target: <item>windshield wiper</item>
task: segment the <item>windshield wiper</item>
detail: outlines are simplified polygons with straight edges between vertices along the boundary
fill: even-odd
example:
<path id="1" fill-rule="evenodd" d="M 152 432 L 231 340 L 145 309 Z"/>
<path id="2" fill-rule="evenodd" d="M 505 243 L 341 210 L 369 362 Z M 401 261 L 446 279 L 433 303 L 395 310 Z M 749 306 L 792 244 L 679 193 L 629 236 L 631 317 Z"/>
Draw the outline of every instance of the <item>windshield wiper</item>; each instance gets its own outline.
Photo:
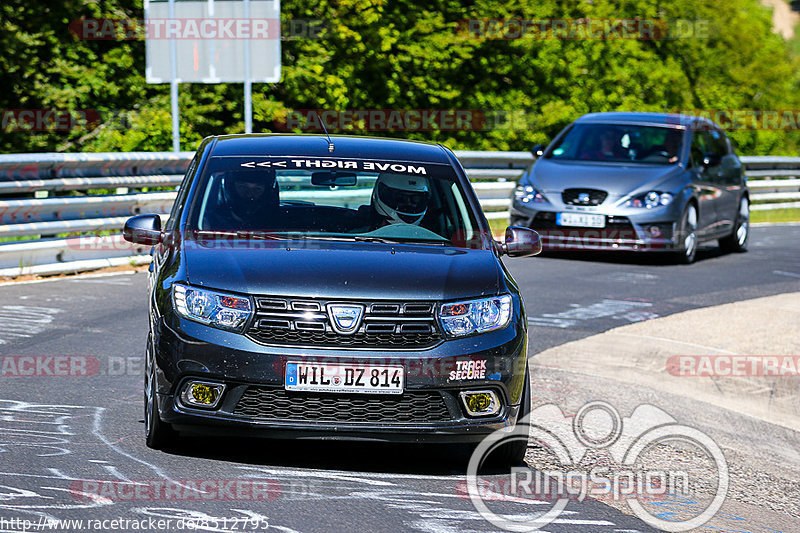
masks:
<path id="1" fill-rule="evenodd" d="M 390 238 L 370 236 L 356 235 L 353 239 L 359 242 L 371 242 L 391 244 L 418 244 L 448 246 L 448 241 L 429 240 L 425 239 L 401 238 Z"/>
<path id="2" fill-rule="evenodd" d="M 285 239 L 274 233 L 264 232 L 238 231 L 236 233 L 238 237 L 243 238 L 249 238 L 267 240 L 283 240 Z"/>
<path id="3" fill-rule="evenodd" d="M 215 237 L 219 236 L 222 237 L 234 237 L 238 236 L 238 232 L 227 231 L 207 230 L 193 230 L 193 233 L 197 236 L 202 236 Z"/>

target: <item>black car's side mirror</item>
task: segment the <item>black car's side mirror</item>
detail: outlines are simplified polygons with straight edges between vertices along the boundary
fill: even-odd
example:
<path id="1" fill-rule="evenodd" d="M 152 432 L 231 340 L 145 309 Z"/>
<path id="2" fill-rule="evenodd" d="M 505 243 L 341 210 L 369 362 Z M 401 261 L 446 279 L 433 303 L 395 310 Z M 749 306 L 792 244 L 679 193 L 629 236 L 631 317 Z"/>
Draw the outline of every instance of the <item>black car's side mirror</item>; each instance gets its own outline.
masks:
<path id="1" fill-rule="evenodd" d="M 506 229 L 505 237 L 505 241 L 501 246 L 502 252 L 506 254 L 510 257 L 523 257 L 532 256 L 538 254 L 542 251 L 542 244 L 540 235 L 535 231 L 530 229 L 517 226 L 511 226 Z"/>
<path id="2" fill-rule="evenodd" d="M 547 147 L 543 144 L 536 144 L 531 151 L 534 156 L 538 158 L 542 156 L 543 155 L 546 148 Z"/>
<path id="3" fill-rule="evenodd" d="M 139 215 L 131 218 L 126 221 L 123 231 L 123 237 L 125 240 L 135 244 L 150 245 L 156 245 L 163 241 L 164 236 L 161 230 L 161 220 L 159 215 Z"/>
<path id="4" fill-rule="evenodd" d="M 721 157 L 717 154 L 712 153 L 708 153 L 703 156 L 702 163 L 703 168 L 709 168 L 717 166 L 721 163 Z"/>

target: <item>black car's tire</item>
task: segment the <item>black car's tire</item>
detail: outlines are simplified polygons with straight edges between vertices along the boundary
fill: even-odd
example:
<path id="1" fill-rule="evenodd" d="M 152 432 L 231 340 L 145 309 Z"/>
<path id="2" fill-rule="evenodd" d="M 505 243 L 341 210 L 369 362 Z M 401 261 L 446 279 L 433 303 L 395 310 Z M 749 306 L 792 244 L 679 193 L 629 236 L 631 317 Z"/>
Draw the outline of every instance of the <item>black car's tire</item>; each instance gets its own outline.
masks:
<path id="1" fill-rule="evenodd" d="M 749 236 L 749 225 L 750 221 L 749 210 L 749 202 L 748 198 L 744 197 L 740 200 L 739 209 L 732 233 L 728 236 L 718 240 L 721 249 L 726 252 L 735 253 L 739 253 L 746 252 Z"/>
<path id="2" fill-rule="evenodd" d="M 690 264 L 695 261 L 698 242 L 696 231 L 697 227 L 697 207 L 690 202 L 684 210 L 677 230 L 676 241 L 678 244 L 678 251 L 675 257 L 677 261 L 682 264 Z"/>
<path id="3" fill-rule="evenodd" d="M 145 366 L 144 401 L 145 440 L 148 447 L 154 449 L 162 449 L 175 444 L 178 436 L 170 424 L 163 422 L 160 417 L 157 403 L 156 392 L 155 368 L 151 355 L 150 341 L 148 338 L 148 343 Z"/>
<path id="4" fill-rule="evenodd" d="M 528 446 L 529 424 L 527 418 L 531 410 L 530 381 L 529 371 L 526 364 L 525 381 L 523 388 L 520 409 L 517 419 L 517 424 L 513 432 L 509 435 L 508 440 L 501 442 L 484 461 L 485 466 L 496 468 L 505 469 L 523 464 Z M 524 420 L 524 424 L 520 423 Z"/>

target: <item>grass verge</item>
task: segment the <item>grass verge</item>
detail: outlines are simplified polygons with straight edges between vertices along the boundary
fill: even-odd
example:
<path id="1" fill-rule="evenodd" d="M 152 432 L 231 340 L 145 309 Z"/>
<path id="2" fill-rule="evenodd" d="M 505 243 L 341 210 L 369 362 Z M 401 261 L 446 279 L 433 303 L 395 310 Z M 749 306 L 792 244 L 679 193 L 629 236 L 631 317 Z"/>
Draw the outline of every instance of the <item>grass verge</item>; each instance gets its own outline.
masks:
<path id="1" fill-rule="evenodd" d="M 793 222 L 800 222 L 800 208 L 785 208 L 781 209 L 777 209 L 761 211 L 751 211 L 751 223 L 770 223 Z"/>

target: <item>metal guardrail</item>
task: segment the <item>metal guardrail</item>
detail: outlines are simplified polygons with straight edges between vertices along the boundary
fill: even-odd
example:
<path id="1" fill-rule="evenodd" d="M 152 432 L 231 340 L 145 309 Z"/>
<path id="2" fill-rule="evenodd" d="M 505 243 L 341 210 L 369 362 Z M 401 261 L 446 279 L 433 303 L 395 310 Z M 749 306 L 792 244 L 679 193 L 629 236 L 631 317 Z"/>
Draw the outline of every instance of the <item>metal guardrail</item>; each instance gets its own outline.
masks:
<path id="1" fill-rule="evenodd" d="M 16 276 L 22 274 L 50 274 L 149 261 L 146 248 L 125 242 L 119 234 L 99 236 L 86 233 L 102 231 L 118 232 L 128 217 L 142 213 L 168 214 L 175 195 L 174 191 L 146 192 L 147 188 L 171 188 L 178 185 L 194 153 L 190 152 L 172 153 L 133 152 L 129 153 L 49 154 L 0 154 L 0 238 L 10 242 L 0 243 L 0 276 Z M 488 219 L 507 219 L 510 196 L 522 171 L 535 160 L 530 152 L 458 151 L 457 155 L 464 166 Z M 741 158 L 750 181 L 753 210 L 800 206 L 800 157 L 745 156 Z M 351 200 L 355 203 L 364 202 L 363 194 L 356 194 Z M 97 195 L 92 192 L 113 189 L 115 194 Z M 74 195 L 81 190 L 89 194 Z"/>

